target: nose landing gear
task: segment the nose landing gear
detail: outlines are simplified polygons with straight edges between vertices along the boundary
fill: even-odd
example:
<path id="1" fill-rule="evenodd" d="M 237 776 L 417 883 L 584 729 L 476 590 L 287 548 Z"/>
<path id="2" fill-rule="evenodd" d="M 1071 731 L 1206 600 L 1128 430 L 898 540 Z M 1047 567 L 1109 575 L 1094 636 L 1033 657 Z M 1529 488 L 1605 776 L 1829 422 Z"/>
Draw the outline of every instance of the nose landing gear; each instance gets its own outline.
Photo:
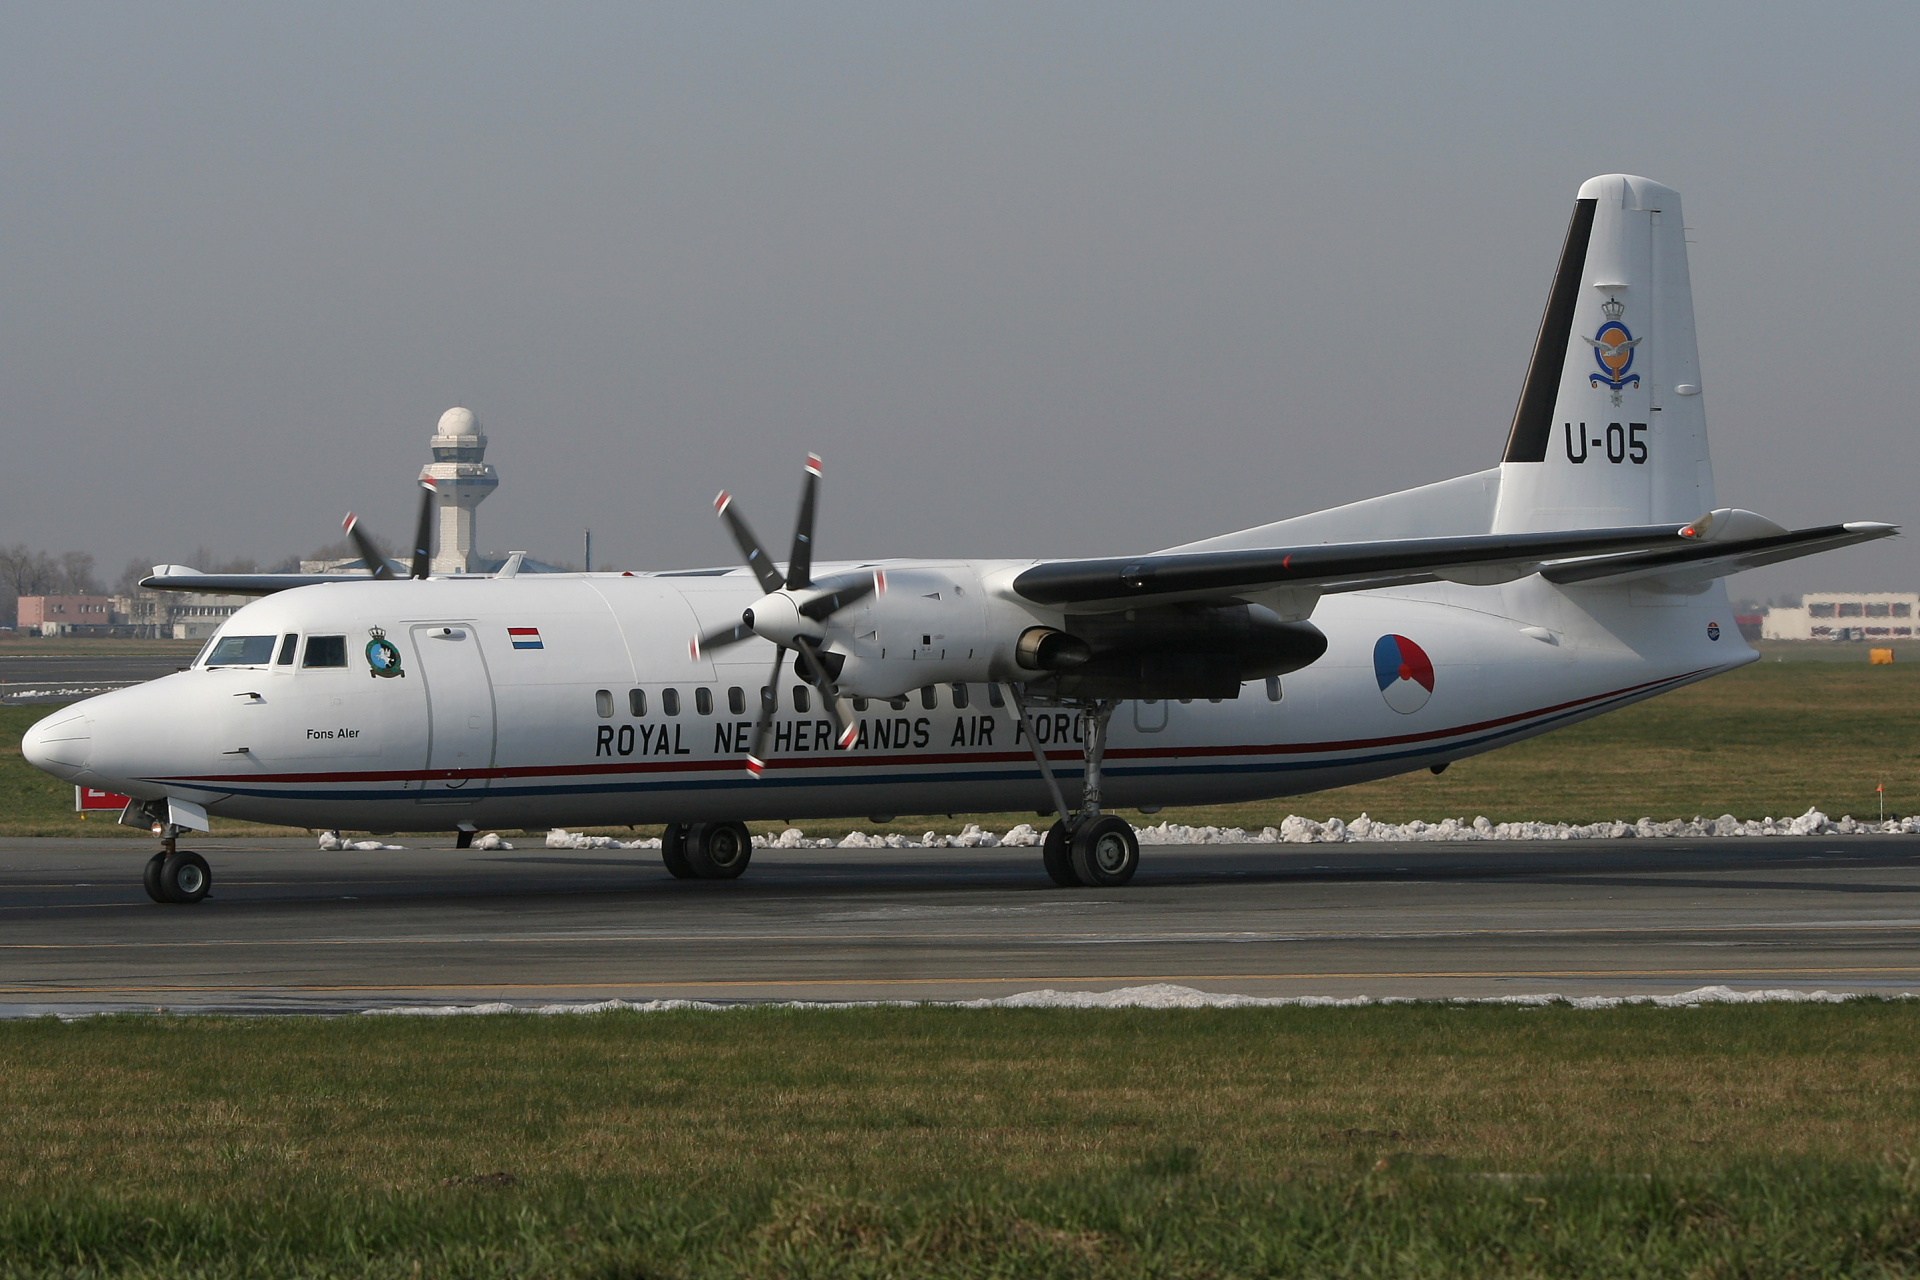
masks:
<path id="1" fill-rule="evenodd" d="M 177 849 L 175 836 L 163 840 L 164 848 L 149 859 L 143 871 L 143 887 L 153 902 L 167 904 L 197 904 L 209 895 L 212 883 L 211 869 L 205 859 L 195 851 Z"/>
<path id="2" fill-rule="evenodd" d="M 1084 783 L 1082 809 L 1071 814 L 1044 750 L 1033 733 L 1033 724 L 1023 699 L 1011 684 L 1003 686 L 1009 701 L 1019 714 L 1025 733 L 1060 817 L 1047 834 L 1043 846 L 1043 865 L 1050 879 L 1058 886 L 1118 887 L 1129 883 L 1139 866 L 1139 844 L 1131 825 L 1116 815 L 1101 813 L 1101 781 L 1107 728 L 1115 703 L 1109 700 L 1094 700 L 1078 705 L 1083 724 Z"/>

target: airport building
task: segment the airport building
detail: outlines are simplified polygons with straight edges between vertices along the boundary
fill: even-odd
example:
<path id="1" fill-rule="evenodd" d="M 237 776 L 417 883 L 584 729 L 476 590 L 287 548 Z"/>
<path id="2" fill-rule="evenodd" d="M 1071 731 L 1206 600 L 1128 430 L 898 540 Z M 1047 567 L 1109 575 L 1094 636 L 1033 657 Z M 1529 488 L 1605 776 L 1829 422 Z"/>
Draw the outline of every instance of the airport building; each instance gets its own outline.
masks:
<path id="1" fill-rule="evenodd" d="M 203 640 L 209 638 L 227 618 L 254 599 L 250 596 L 196 594 L 142 591 L 131 595 L 113 597 L 114 633 L 149 639 Z"/>
<path id="2" fill-rule="evenodd" d="M 1916 621 L 1920 616 L 1920 593 L 1807 593 L 1798 608 L 1770 608 L 1762 621 L 1762 639 L 1772 640 L 1881 642 L 1914 638 Z"/>
<path id="3" fill-rule="evenodd" d="M 475 516 L 477 506 L 494 492 L 500 482 L 493 466 L 484 460 L 488 442 L 475 412 L 463 407 L 454 407 L 443 413 L 429 442 L 430 462 L 421 473 L 435 480 L 435 535 L 431 571 L 434 575 L 496 572 L 508 557 L 481 555 L 477 545 Z M 300 561 L 300 572 L 311 574 L 364 574 L 368 567 L 361 558 Z M 555 572 L 554 566 L 523 556 L 519 572 Z"/>
<path id="4" fill-rule="evenodd" d="M 113 607 L 110 597 L 81 595 L 77 596 L 20 596 L 17 602 L 17 628 L 24 632 L 35 632 L 44 636 L 99 634 L 110 634 L 113 623 Z"/>

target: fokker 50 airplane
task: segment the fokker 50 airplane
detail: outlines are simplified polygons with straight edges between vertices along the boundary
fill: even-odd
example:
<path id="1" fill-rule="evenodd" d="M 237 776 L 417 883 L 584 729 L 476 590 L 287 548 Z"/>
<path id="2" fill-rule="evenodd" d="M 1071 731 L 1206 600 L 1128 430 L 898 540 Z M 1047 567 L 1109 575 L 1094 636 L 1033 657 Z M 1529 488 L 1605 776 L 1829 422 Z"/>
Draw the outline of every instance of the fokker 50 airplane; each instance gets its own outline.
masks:
<path id="1" fill-rule="evenodd" d="M 1301 793 L 1451 763 L 1738 667 L 1757 658 L 1733 625 L 1721 578 L 1737 571 L 1894 534 L 1889 524 L 1845 523 L 1790 531 L 1750 511 L 1715 507 L 1680 202 L 1674 190 L 1639 177 L 1608 174 L 1581 186 L 1500 464 L 1491 469 L 1158 552 L 1091 560 L 814 562 L 812 539 L 819 461 L 809 458 L 790 558 L 781 570 L 724 492 L 715 503 L 745 558 L 744 568 L 447 579 L 428 576 L 426 505 L 409 579 L 398 576 L 355 527 L 372 581 L 156 572 L 148 587 L 267 594 L 233 615 L 188 670 L 60 709 L 27 732 L 25 757 L 57 777 L 134 797 L 121 820 L 161 836 L 145 880 L 155 901 L 197 902 L 212 883 L 206 861 L 177 842 L 216 815 L 299 827 L 393 831 L 606 824 L 668 824 L 663 861 L 676 877 L 731 878 L 746 869 L 752 847 L 743 821 L 1034 809 L 1059 815 L 1043 845 L 1043 866 L 1057 884 L 1124 885 L 1139 863 L 1133 828 L 1105 808 L 1215 804 Z"/>

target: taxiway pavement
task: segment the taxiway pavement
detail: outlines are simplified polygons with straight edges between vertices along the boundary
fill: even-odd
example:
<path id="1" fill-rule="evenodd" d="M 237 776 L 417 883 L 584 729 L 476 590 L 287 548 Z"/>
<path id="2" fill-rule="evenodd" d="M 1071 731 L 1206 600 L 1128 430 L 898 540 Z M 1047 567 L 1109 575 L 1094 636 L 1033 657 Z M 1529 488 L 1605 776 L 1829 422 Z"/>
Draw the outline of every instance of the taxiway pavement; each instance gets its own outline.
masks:
<path id="1" fill-rule="evenodd" d="M 137 840 L 0 839 L 0 1014 L 170 1008 L 338 1012 L 406 1004 L 542 1003 L 675 997 L 727 1000 L 957 999 L 1045 988 L 1095 990 L 1158 982 L 1253 995 L 1420 996 L 1670 993 L 1705 986 L 1920 993 L 1920 837 L 1868 837 L 1478 844 L 1148 847 L 1136 882 L 1123 890 L 1053 889 L 1033 849 L 760 851 L 737 882 L 673 881 L 652 852 L 581 850 L 454 851 L 445 839 L 396 838 L 407 851 L 319 853 L 309 840 L 201 840 L 214 867 L 214 896 L 196 907 L 156 906 L 137 883 L 148 844 Z"/>

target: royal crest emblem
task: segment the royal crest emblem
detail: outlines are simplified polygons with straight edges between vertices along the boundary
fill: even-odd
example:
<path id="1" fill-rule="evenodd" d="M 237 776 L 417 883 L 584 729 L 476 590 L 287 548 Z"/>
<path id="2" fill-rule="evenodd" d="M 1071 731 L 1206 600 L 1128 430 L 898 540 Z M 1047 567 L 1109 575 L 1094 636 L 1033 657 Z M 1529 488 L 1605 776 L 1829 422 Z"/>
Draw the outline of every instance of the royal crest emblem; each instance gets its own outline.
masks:
<path id="1" fill-rule="evenodd" d="M 366 658 L 369 664 L 371 677 L 378 678 L 404 677 L 405 673 L 402 667 L 402 656 L 398 648 L 387 639 L 384 630 L 376 626 L 368 631 L 370 639 L 365 649 Z"/>
<path id="2" fill-rule="evenodd" d="M 1639 387 L 1640 375 L 1630 372 L 1635 358 L 1634 349 L 1642 339 L 1633 336 L 1621 320 L 1626 305 L 1615 297 L 1609 297 L 1602 307 L 1607 319 L 1595 335 L 1583 339 L 1593 346 L 1595 359 L 1602 372 L 1590 374 L 1590 386 L 1606 385 L 1611 391 L 1612 404 L 1621 404 L 1623 389 L 1629 385 Z"/>

